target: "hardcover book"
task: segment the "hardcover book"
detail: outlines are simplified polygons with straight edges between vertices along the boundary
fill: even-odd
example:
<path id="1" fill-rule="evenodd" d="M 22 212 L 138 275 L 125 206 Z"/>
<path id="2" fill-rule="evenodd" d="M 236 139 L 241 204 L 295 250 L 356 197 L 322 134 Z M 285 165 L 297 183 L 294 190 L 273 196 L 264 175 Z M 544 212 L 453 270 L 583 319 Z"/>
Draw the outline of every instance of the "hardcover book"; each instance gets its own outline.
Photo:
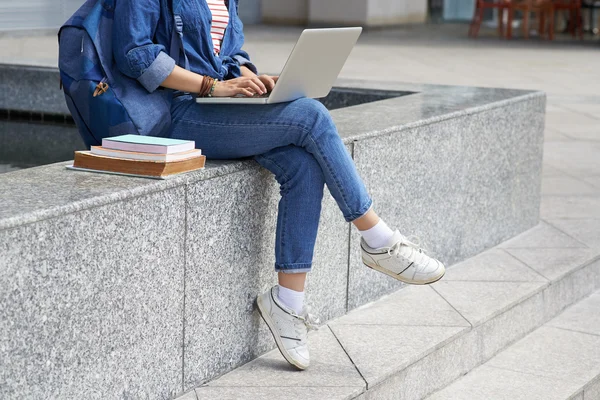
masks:
<path id="1" fill-rule="evenodd" d="M 90 151 L 76 151 L 73 166 L 75 168 L 90 170 L 101 172 L 110 172 L 130 175 L 145 176 L 159 178 L 181 173 L 202 169 L 205 164 L 206 157 L 202 155 L 184 160 L 167 162 L 158 161 L 135 160 L 101 156 L 92 154 Z"/>

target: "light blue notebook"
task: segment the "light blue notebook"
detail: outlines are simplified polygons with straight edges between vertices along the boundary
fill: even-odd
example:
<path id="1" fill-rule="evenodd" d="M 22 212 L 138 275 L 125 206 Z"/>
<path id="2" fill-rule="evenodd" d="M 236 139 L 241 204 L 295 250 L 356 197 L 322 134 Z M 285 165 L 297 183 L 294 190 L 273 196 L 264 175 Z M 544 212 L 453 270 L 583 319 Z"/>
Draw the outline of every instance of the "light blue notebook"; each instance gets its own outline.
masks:
<path id="1" fill-rule="evenodd" d="M 173 154 L 193 150 L 195 147 L 195 141 L 157 137 L 136 135 L 130 134 L 126 135 L 104 138 L 102 141 L 102 147 L 106 149 L 120 150 L 124 151 L 160 154 Z"/>
<path id="2" fill-rule="evenodd" d="M 104 140 L 124 142 L 130 143 L 141 144 L 146 144 L 168 146 L 179 145 L 188 143 L 194 141 L 166 138 L 149 136 L 145 136 L 132 134 L 128 134 L 124 135 L 106 138 Z"/>

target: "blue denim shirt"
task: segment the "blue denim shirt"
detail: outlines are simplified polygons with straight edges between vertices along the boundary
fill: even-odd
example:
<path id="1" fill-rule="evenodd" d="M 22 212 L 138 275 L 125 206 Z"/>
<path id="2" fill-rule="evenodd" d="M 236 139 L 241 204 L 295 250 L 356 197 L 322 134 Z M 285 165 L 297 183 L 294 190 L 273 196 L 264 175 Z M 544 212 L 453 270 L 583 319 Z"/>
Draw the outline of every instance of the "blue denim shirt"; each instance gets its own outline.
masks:
<path id="1" fill-rule="evenodd" d="M 118 69 L 124 74 L 139 81 L 150 92 L 155 91 L 174 69 L 175 60 L 169 56 L 173 25 L 170 7 L 171 0 L 121 0 L 116 2 L 113 31 L 113 53 Z M 238 0 L 229 0 L 228 4 L 230 20 L 225 33 L 219 56 L 214 54 L 210 28 L 212 16 L 206 0 L 181 0 L 181 14 L 184 26 L 184 47 L 189 60 L 191 71 L 222 80 L 240 77 L 240 66 L 245 65 L 256 73 L 256 67 L 250 62 L 248 54 L 241 49 L 244 42 L 243 25 L 237 13 Z M 183 67 L 183 56 L 178 64 Z"/>

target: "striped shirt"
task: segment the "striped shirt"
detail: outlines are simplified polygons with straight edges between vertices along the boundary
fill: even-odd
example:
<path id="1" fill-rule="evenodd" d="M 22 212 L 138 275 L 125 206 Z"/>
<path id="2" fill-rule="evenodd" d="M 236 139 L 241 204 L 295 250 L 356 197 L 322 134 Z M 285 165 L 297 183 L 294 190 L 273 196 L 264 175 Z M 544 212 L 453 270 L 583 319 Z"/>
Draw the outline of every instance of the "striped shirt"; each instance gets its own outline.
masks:
<path id="1" fill-rule="evenodd" d="M 224 1 L 225 0 L 207 0 L 208 5 L 212 14 L 211 34 L 213 43 L 214 50 L 215 54 L 219 54 L 224 34 L 229 21 L 229 13 Z"/>

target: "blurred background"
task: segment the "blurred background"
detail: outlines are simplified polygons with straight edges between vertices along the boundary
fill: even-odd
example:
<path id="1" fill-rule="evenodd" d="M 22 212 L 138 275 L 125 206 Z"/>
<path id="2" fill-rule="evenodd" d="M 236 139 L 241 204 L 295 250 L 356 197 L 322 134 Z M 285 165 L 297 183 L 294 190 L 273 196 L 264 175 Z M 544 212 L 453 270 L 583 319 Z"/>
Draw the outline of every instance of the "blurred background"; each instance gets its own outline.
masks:
<path id="1" fill-rule="evenodd" d="M 531 8 L 539 7 L 542 3 L 554 3 L 560 24 L 558 28 L 562 31 L 566 29 L 565 23 L 571 22 L 575 24 L 581 23 L 584 31 L 598 34 L 598 23 L 600 0 L 556 0 L 552 1 L 534 0 L 517 1 L 503 0 L 355 0 L 240 0 L 239 5 L 239 12 L 245 24 L 255 24 L 266 23 L 288 25 L 334 24 L 358 24 L 369 27 L 378 27 L 411 23 L 423 24 L 429 22 L 443 23 L 448 22 L 471 22 L 478 3 L 501 3 L 512 4 L 520 10 L 529 3 Z M 83 0 L 0 0 L 0 31 L 16 33 L 49 30 L 55 30 L 82 4 Z M 497 26 L 499 8 L 485 6 L 483 23 L 489 26 Z"/>

